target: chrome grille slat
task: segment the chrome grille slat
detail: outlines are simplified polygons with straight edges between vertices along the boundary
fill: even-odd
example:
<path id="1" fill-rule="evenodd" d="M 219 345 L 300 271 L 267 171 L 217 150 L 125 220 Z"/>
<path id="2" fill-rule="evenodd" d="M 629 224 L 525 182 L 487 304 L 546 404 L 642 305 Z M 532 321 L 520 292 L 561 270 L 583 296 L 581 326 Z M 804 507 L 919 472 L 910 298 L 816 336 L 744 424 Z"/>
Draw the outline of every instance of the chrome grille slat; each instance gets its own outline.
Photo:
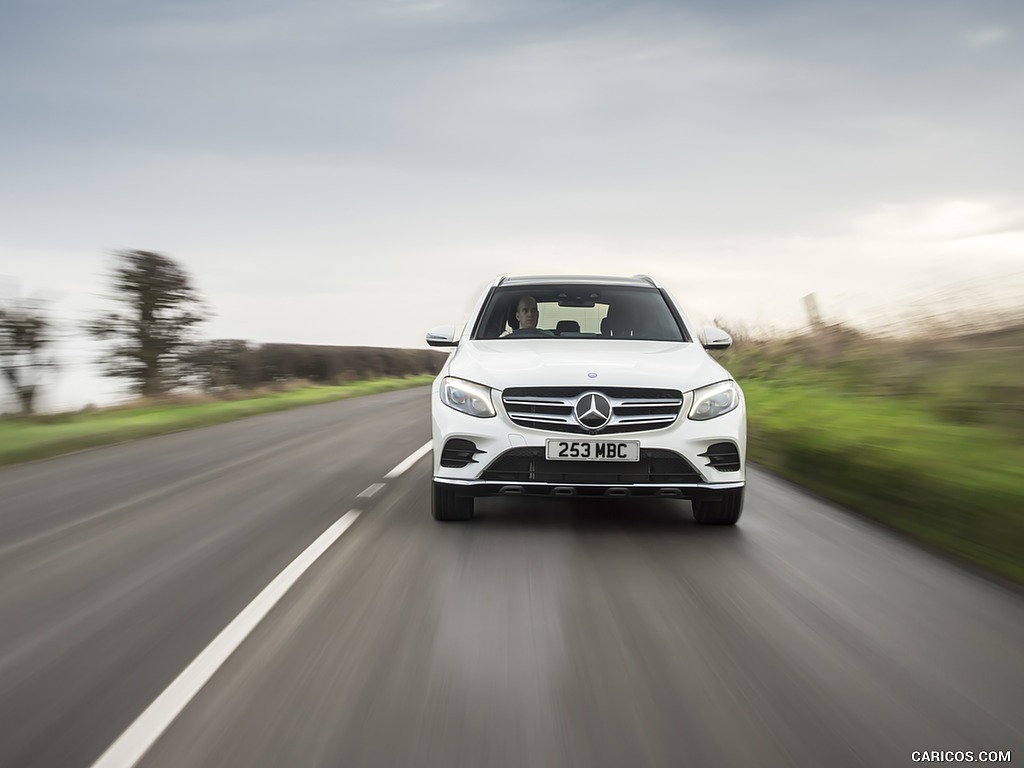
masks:
<path id="1" fill-rule="evenodd" d="M 623 407 L 627 408 L 638 407 L 674 407 L 679 408 L 682 404 L 682 400 L 663 401 L 623 401 L 617 402 L 611 398 L 610 400 L 615 408 Z"/>
<path id="2" fill-rule="evenodd" d="M 542 414 L 510 413 L 509 416 L 514 420 L 520 419 L 526 421 L 561 423 L 565 424 L 573 422 L 571 416 L 565 416 Z"/>
<path id="3" fill-rule="evenodd" d="M 552 397 L 547 398 L 543 397 L 533 397 L 529 398 L 517 397 L 515 398 L 509 398 L 504 401 L 507 405 L 540 405 L 572 407 L 572 401 L 564 398 Z"/>
<path id="4" fill-rule="evenodd" d="M 675 420 L 676 416 L 674 415 L 667 415 L 658 417 L 653 416 L 645 417 L 633 417 L 615 418 L 609 423 L 654 423 L 665 422 L 670 423 Z"/>
<path id="5" fill-rule="evenodd" d="M 509 417 L 513 422 L 521 426 L 541 429 L 548 428 L 561 432 L 584 434 L 620 433 L 662 428 L 676 422 L 685 399 L 678 390 L 668 390 L 633 388 L 591 387 L 516 388 L 503 394 L 502 400 Z M 605 428 L 596 433 L 583 428 L 577 423 L 573 414 L 573 407 L 578 396 L 589 391 L 601 392 L 609 401 L 613 410 L 613 416 Z"/>

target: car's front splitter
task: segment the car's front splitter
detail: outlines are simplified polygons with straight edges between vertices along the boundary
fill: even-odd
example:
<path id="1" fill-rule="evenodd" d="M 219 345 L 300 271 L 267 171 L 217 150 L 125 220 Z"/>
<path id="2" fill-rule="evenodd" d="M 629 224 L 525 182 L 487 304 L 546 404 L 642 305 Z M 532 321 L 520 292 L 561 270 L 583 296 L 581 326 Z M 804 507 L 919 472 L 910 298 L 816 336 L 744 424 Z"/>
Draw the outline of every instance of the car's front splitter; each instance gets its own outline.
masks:
<path id="1" fill-rule="evenodd" d="M 569 484 L 462 480 L 435 477 L 433 481 L 458 488 L 459 495 L 478 497 L 493 496 L 583 497 L 590 498 L 664 498 L 687 499 L 712 499 L 723 492 L 745 488 L 745 482 L 707 484 L 703 483 L 669 484 L 657 483 L 593 484 Z"/>

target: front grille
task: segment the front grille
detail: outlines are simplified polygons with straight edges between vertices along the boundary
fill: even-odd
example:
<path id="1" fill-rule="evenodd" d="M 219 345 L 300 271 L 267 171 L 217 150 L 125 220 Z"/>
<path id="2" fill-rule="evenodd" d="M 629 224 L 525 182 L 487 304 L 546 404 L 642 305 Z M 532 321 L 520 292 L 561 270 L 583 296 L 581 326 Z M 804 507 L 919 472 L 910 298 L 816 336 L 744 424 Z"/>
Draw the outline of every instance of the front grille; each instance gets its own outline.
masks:
<path id="1" fill-rule="evenodd" d="M 477 463 L 474 456 L 482 451 L 472 442 L 466 439 L 452 438 L 447 441 L 442 451 L 440 462 L 441 467 L 456 468 L 462 468 L 471 463 Z"/>
<path id="2" fill-rule="evenodd" d="M 509 418 L 518 425 L 531 428 L 570 433 L 594 434 L 595 431 L 582 427 L 574 417 L 573 408 L 579 396 L 587 392 L 602 392 L 612 404 L 612 417 L 608 425 L 598 432 L 603 434 L 645 431 L 667 427 L 677 420 L 683 401 L 680 390 L 648 388 L 540 387 L 535 388 L 509 388 L 503 392 L 502 401 Z"/>
<path id="3" fill-rule="evenodd" d="M 523 447 L 509 450 L 497 458 L 481 475 L 481 480 L 508 482 L 544 482 L 562 484 L 602 484 L 617 485 L 635 483 L 691 483 L 704 482 L 702 478 L 689 462 L 677 453 L 666 449 L 641 449 L 639 462 L 600 462 L 547 460 L 544 447 Z"/>
<path id="4" fill-rule="evenodd" d="M 735 444 L 728 442 L 722 442 L 710 445 L 705 453 L 698 454 L 707 459 L 707 465 L 720 471 L 739 471 L 740 467 L 740 460 L 738 450 Z"/>

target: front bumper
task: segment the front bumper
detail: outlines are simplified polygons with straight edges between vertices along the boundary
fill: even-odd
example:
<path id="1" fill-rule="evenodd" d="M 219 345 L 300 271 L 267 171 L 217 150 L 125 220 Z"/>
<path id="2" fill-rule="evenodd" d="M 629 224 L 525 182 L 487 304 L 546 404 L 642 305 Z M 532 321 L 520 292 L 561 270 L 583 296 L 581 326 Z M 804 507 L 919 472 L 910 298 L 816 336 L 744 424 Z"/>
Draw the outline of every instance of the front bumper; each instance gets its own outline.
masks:
<path id="1" fill-rule="evenodd" d="M 657 429 L 608 435 L 576 435 L 523 427 L 510 421 L 498 392 L 493 393 L 497 416 L 477 419 L 441 404 L 436 382 L 432 393 L 433 481 L 458 487 L 460 495 L 517 495 L 615 497 L 712 498 L 724 491 L 745 486 L 746 419 L 744 402 L 732 412 L 706 422 L 686 419 L 693 393 L 687 393 L 678 418 L 671 425 Z M 636 463 L 601 462 L 556 462 L 543 459 L 543 450 L 548 439 L 607 439 L 640 441 L 642 468 Z M 472 443 L 471 459 L 462 466 L 443 466 L 444 448 L 454 439 Z M 736 460 L 726 469 L 715 467 L 708 453 L 723 444 L 735 445 Z M 453 451 L 447 453 L 449 465 Z"/>

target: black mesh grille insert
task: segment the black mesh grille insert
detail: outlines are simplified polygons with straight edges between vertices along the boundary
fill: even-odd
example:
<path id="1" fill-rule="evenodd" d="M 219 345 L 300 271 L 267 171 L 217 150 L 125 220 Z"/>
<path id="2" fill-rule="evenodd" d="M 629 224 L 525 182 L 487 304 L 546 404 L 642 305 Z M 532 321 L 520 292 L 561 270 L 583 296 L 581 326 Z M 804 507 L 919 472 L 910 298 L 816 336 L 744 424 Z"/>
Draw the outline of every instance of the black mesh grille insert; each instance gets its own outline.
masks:
<path id="1" fill-rule="evenodd" d="M 639 462 L 550 461 L 545 458 L 544 447 L 523 447 L 509 450 L 497 458 L 481 475 L 482 480 L 509 482 L 543 482 L 573 484 L 577 483 L 610 484 L 618 485 L 633 483 L 678 483 L 703 482 L 703 478 L 684 458 L 672 451 L 664 449 L 641 449 Z"/>
<path id="2" fill-rule="evenodd" d="M 740 460 L 738 450 L 736 445 L 730 442 L 722 442 L 713 444 L 703 453 L 699 455 L 708 459 L 707 465 L 712 467 L 720 471 L 739 471 L 740 467 Z"/>

